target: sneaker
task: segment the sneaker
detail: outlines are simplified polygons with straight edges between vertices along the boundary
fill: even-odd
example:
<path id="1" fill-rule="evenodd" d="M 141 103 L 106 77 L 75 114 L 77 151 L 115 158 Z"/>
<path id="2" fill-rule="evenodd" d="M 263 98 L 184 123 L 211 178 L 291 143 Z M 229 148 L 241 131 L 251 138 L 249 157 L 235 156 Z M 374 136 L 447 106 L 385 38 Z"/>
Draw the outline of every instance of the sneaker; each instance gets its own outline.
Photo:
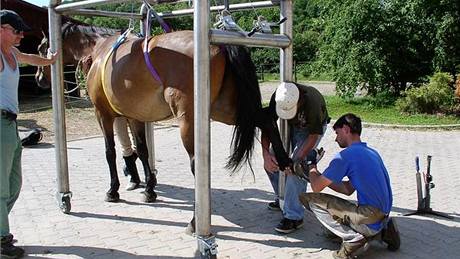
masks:
<path id="1" fill-rule="evenodd" d="M 24 249 L 17 247 L 13 245 L 13 235 L 9 235 L 4 237 L 1 240 L 1 258 L 21 258 L 24 254 Z"/>
<path id="2" fill-rule="evenodd" d="M 4 245 L 2 244 L 12 243 L 14 240 L 14 236 L 10 233 L 5 236 L 2 236 L 1 239 L 1 244 Z"/>
<path id="3" fill-rule="evenodd" d="M 128 182 L 128 183 L 125 188 L 127 191 L 131 191 L 136 189 L 139 188 L 140 188 L 140 183 L 134 182 Z"/>
<path id="4" fill-rule="evenodd" d="M 388 221 L 386 228 L 383 229 L 381 233 L 382 233 L 382 241 L 383 241 L 388 245 L 387 249 L 391 251 L 395 251 L 399 249 L 400 245 L 400 238 L 399 231 L 398 229 L 394 218 L 390 218 Z"/>
<path id="5" fill-rule="evenodd" d="M 271 202 L 268 204 L 268 209 L 274 211 L 281 211 L 280 205 L 278 199 L 277 201 Z"/>
<path id="6" fill-rule="evenodd" d="M 304 223 L 303 224 L 303 219 L 297 220 L 292 220 L 287 218 L 283 218 L 276 228 L 274 229 L 278 232 L 283 233 L 290 233 L 302 227 Z"/>

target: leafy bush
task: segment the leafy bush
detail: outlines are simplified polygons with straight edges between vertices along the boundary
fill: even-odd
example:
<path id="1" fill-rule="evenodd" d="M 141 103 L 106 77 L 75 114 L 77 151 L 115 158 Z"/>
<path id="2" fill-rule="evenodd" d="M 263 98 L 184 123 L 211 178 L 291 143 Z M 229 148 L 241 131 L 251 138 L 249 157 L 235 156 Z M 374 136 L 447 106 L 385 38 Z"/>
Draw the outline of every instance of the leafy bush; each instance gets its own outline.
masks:
<path id="1" fill-rule="evenodd" d="M 453 92 L 449 84 L 454 79 L 447 73 L 435 73 L 430 79 L 429 83 L 417 88 L 410 88 L 403 93 L 403 97 L 396 102 L 398 109 L 403 112 L 414 113 L 425 113 L 432 114 L 440 112 L 444 113 L 449 111 L 453 108 L 454 100 Z"/>

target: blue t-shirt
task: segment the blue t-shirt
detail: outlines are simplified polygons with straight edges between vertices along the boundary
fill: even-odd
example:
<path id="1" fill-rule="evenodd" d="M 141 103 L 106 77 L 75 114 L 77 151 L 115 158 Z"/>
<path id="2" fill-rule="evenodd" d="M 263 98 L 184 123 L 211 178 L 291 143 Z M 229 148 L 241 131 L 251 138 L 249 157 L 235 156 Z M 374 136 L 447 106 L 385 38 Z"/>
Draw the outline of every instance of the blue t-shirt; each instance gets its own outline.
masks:
<path id="1" fill-rule="evenodd" d="M 357 192 L 358 205 L 366 205 L 378 208 L 385 214 L 389 215 L 392 205 L 392 192 L 388 173 L 380 156 L 377 151 L 369 147 L 364 142 L 354 143 L 336 155 L 322 175 L 335 183 L 340 183 L 346 175 Z M 377 230 L 381 229 L 381 222 L 367 225 L 372 229 Z"/>

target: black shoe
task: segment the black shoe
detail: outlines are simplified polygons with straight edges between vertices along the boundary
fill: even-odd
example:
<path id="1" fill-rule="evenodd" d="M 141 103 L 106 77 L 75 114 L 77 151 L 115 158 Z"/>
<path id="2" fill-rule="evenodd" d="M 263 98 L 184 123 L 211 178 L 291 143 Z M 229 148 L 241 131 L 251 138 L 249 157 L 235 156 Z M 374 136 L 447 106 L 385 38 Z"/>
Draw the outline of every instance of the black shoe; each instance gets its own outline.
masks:
<path id="1" fill-rule="evenodd" d="M 388 245 L 387 249 L 391 251 L 395 251 L 399 249 L 400 245 L 400 238 L 399 231 L 398 229 L 394 218 L 390 218 L 388 221 L 387 225 L 382 231 L 382 241 L 383 241 Z"/>
<path id="2" fill-rule="evenodd" d="M 279 201 L 273 201 L 275 202 L 270 202 L 268 205 L 268 209 L 275 211 L 281 211 L 281 210 L 280 206 Z"/>
<path id="3" fill-rule="evenodd" d="M 290 233 L 302 227 L 303 225 L 303 219 L 297 220 L 293 220 L 285 218 L 284 217 L 275 229 L 277 232 L 284 233 Z"/>
<path id="4" fill-rule="evenodd" d="M 13 236 L 11 235 L 10 235 L 3 237 L 1 240 L 1 258 L 21 258 L 24 254 L 24 250 L 21 248 L 17 247 L 13 245 Z"/>
<path id="5" fill-rule="evenodd" d="M 130 182 L 126 185 L 126 190 L 130 191 L 136 189 L 140 187 L 140 180 L 136 165 L 136 160 L 138 157 L 136 152 L 133 152 L 133 154 L 127 157 L 123 157 L 125 164 L 123 168 L 123 173 L 124 171 L 125 176 L 129 176 L 131 177 Z"/>
<path id="6" fill-rule="evenodd" d="M 129 156 L 123 158 L 125 162 L 125 164 L 123 167 L 123 171 L 125 176 L 134 176 L 138 175 L 138 173 L 136 165 L 136 160 L 138 157 L 136 152 L 133 152 L 133 154 Z"/>

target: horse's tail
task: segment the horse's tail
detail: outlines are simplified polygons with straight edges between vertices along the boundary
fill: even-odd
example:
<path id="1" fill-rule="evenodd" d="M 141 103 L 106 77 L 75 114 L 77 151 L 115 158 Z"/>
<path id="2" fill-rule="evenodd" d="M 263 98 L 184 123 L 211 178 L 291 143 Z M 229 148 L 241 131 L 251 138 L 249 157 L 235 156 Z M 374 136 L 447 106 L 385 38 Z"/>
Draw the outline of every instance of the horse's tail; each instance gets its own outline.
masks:
<path id="1" fill-rule="evenodd" d="M 226 73 L 232 73 L 234 78 L 237 95 L 236 120 L 235 127 L 233 132 L 231 148 L 232 151 L 226 166 L 230 170 L 235 171 L 241 166 L 243 162 L 248 162 L 251 167 L 250 162 L 252 156 L 256 133 L 256 117 L 258 113 L 262 108 L 261 97 L 255 66 L 251 59 L 249 49 L 241 46 L 225 45 L 226 59 Z"/>

